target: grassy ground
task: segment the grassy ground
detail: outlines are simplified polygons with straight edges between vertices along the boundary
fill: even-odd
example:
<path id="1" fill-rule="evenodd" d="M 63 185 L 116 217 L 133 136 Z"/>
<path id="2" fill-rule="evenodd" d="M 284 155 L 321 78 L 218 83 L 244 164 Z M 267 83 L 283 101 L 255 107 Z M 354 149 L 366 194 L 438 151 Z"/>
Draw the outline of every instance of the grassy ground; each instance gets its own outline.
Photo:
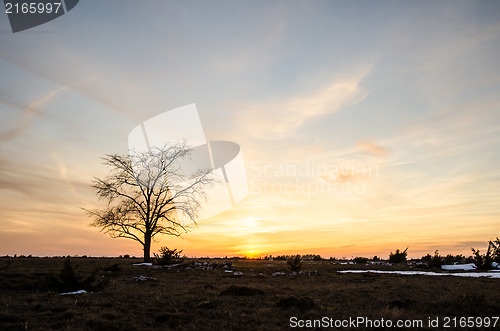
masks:
<path id="1" fill-rule="evenodd" d="M 60 275 L 65 258 L 1 258 L 0 263 L 0 330 L 53 329 L 123 330 L 179 328 L 184 330 L 284 329 L 289 328 L 291 316 L 306 320 L 320 319 L 325 316 L 335 319 L 345 319 L 363 316 L 372 319 L 422 319 L 425 327 L 429 317 L 439 317 L 442 327 L 444 317 L 495 316 L 500 315 L 500 279 L 390 275 L 386 274 L 340 274 L 337 270 L 369 268 L 361 265 L 335 265 L 327 261 L 303 263 L 303 271 L 320 271 L 322 275 L 303 275 L 280 277 L 271 277 L 275 271 L 290 273 L 284 261 L 245 260 L 233 260 L 234 269 L 243 273 L 243 277 L 232 277 L 222 269 L 209 270 L 161 269 L 131 265 L 141 261 L 130 259 L 71 258 L 71 263 L 81 277 L 81 285 L 93 290 L 86 294 L 62 296 L 58 292 L 65 286 Z M 132 278 L 139 275 L 156 278 L 156 280 L 136 281 Z M 390 266 L 377 269 L 409 269 L 401 266 Z"/>

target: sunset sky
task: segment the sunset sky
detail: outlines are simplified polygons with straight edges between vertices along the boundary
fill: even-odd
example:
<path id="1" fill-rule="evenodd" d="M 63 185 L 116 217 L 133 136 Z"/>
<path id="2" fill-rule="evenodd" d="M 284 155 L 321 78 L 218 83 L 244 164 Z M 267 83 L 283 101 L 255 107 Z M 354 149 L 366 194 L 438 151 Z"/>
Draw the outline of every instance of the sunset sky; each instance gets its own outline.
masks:
<path id="1" fill-rule="evenodd" d="M 105 1 L 84 0 L 60 18 L 26 31 L 12 33 L 6 13 L 0 15 L 0 255 L 89 255 L 93 256 L 142 255 L 140 244 L 126 239 L 113 239 L 88 225 L 90 221 L 82 209 L 100 206 L 90 186 L 93 176 L 104 177 L 108 171 L 100 159 L 107 153 L 127 153 L 127 134 L 144 120 L 174 108 L 195 102 L 208 140 L 234 141 L 241 146 L 249 184 L 247 197 L 234 208 L 204 220 L 181 238 L 162 237 L 153 247 L 153 251 L 164 245 L 181 249 L 189 256 L 252 256 L 309 253 L 340 257 L 388 255 L 391 250 L 407 248 L 412 258 L 435 252 L 470 255 L 470 246 L 484 250 L 488 240 L 500 236 L 500 2 L 490 1 Z"/>

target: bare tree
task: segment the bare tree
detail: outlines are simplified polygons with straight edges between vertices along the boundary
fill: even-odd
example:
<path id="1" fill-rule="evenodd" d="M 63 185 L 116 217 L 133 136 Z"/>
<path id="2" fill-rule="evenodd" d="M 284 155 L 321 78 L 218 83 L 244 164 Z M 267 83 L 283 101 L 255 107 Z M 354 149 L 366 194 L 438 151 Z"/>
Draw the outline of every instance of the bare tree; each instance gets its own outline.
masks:
<path id="1" fill-rule="evenodd" d="M 166 145 L 162 148 L 151 148 L 145 152 L 132 152 L 128 155 L 110 154 L 103 158 L 105 165 L 111 168 L 108 176 L 104 179 L 94 178 L 93 186 L 99 198 L 108 202 L 105 209 L 85 209 L 89 216 L 94 218 L 90 225 L 99 228 L 114 238 L 120 237 L 134 240 L 140 243 L 143 247 L 145 263 L 150 261 L 150 255 L 151 243 L 157 235 L 170 235 L 177 236 L 186 231 L 191 223 L 196 225 L 196 220 L 202 199 L 206 199 L 206 189 L 217 183 L 217 179 L 210 175 L 210 169 L 200 169 L 189 174 L 183 169 L 189 159 L 192 150 L 184 143 Z"/>

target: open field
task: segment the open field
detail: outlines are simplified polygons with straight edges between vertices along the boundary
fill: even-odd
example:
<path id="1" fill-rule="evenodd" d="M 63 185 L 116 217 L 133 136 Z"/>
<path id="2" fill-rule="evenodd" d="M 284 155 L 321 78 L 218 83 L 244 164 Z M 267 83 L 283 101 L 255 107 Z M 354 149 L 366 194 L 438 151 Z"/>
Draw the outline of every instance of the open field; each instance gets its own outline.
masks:
<path id="1" fill-rule="evenodd" d="M 54 277 L 59 279 L 65 258 L 1 258 L 0 263 L 0 330 L 74 329 L 109 330 L 163 329 L 176 328 L 185 330 L 200 329 L 212 330 L 223 329 L 288 329 L 292 315 L 302 319 L 320 319 L 325 316 L 339 320 L 362 316 L 375 320 L 402 320 L 413 319 L 422 320 L 425 328 L 429 317 L 439 317 L 441 327 L 444 317 L 495 316 L 500 315 L 500 279 L 451 277 L 407 276 L 384 274 L 339 274 L 338 270 L 374 268 L 363 265 L 347 265 L 333 264 L 329 261 L 305 262 L 302 269 L 306 274 L 288 276 L 272 277 L 273 272 L 290 273 L 285 261 L 247 260 L 231 260 L 235 270 L 243 273 L 242 277 L 235 277 L 221 268 L 209 270 L 178 268 L 167 269 L 133 265 L 139 259 L 83 258 L 71 258 L 71 262 L 82 279 L 94 274 L 95 278 L 88 285 L 92 290 L 85 294 L 60 296 L 60 290 L 53 282 Z M 378 266 L 379 270 L 411 270 L 406 266 Z M 140 281 L 134 280 L 133 276 L 147 276 L 155 279 Z M 320 276 L 306 273 L 319 270 Z M 225 260 L 212 260 L 219 263 Z"/>

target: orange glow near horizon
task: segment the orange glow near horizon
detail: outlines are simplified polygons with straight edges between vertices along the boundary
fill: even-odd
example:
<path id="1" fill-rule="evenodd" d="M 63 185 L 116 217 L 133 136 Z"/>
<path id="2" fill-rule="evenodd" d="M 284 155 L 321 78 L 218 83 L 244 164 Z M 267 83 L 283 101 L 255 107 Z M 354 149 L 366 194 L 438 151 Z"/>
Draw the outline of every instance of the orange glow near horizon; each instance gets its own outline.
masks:
<path id="1" fill-rule="evenodd" d="M 244 256 L 251 259 L 260 257 L 262 255 L 257 251 L 246 251 L 245 253 L 244 251 Z"/>

